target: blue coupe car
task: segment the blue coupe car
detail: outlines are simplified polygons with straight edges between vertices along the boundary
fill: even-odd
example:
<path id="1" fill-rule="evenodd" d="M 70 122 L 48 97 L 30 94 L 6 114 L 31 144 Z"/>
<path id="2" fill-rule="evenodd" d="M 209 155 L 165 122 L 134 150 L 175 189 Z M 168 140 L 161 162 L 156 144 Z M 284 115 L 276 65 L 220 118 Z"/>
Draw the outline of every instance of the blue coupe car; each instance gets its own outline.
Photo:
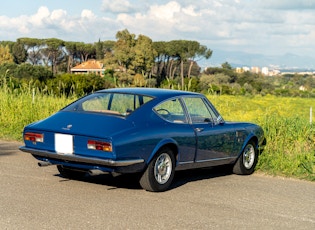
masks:
<path id="1" fill-rule="evenodd" d="M 129 173 L 141 173 L 140 184 L 143 189 L 150 191 L 165 191 L 170 187 L 176 170 L 180 170 L 230 164 L 235 174 L 249 174 L 253 173 L 259 153 L 264 145 L 264 132 L 260 126 L 250 123 L 225 121 L 214 107 L 204 95 L 197 93 L 174 90 L 143 88 L 116 88 L 98 91 L 82 98 L 72 103 L 46 119 L 30 124 L 24 128 L 23 136 L 25 144 L 20 150 L 32 154 L 38 161 L 40 166 L 56 165 L 61 175 L 68 178 L 76 178 L 85 176 L 86 174 L 95 175 L 102 173 L 122 174 Z"/>

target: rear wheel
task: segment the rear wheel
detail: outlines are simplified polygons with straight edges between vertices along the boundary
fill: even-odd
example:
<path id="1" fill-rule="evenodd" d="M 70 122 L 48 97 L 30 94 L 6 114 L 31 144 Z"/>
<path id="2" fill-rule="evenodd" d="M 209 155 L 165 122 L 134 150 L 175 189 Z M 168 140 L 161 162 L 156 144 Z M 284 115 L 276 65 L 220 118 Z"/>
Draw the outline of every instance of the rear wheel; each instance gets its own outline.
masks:
<path id="1" fill-rule="evenodd" d="M 140 184 L 142 188 L 148 191 L 157 192 L 159 192 L 167 190 L 171 184 L 174 177 L 175 159 L 173 152 L 168 148 L 162 148 L 156 155 L 149 164 L 146 170 L 142 176 L 140 180 Z"/>
<path id="2" fill-rule="evenodd" d="M 86 173 L 87 172 L 83 171 L 73 168 L 66 167 L 61 165 L 57 165 L 57 168 L 59 172 L 63 177 L 71 179 L 79 179 L 83 178 L 86 174 Z"/>
<path id="3" fill-rule="evenodd" d="M 258 157 L 258 153 L 255 142 L 253 141 L 249 141 L 245 147 L 242 153 L 236 162 L 233 168 L 233 173 L 241 175 L 247 175 L 252 174 L 257 163 Z"/>

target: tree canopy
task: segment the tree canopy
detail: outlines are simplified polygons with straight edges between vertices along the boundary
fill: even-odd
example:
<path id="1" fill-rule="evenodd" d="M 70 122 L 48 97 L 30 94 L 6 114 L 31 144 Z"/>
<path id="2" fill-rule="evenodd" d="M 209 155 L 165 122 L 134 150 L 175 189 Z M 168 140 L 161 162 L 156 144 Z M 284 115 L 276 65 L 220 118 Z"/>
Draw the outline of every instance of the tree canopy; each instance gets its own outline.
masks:
<path id="1" fill-rule="evenodd" d="M 153 41 L 147 36 L 141 34 L 137 36 L 126 29 L 116 33 L 116 41 L 101 41 L 100 39 L 94 43 L 86 43 L 82 42 L 66 41 L 56 38 L 43 39 L 26 37 L 17 39 L 17 42 L 1 42 L 2 45 L 8 45 L 10 48 L 10 53 L 15 63 L 19 64 L 27 62 L 33 65 L 40 65 L 50 67 L 54 75 L 64 71 L 70 73 L 71 68 L 78 63 L 82 63 L 90 59 L 96 59 L 103 62 L 107 68 L 114 70 L 120 69 L 122 74 L 116 73 L 117 77 L 124 75 L 129 78 L 137 74 L 141 74 L 145 78 L 153 76 L 158 84 L 168 78 L 173 79 L 180 76 L 182 80 L 186 77 L 190 78 L 192 71 L 195 76 L 201 73 L 196 62 L 202 58 L 210 58 L 212 54 L 211 50 L 195 41 L 184 40 L 162 41 Z"/>

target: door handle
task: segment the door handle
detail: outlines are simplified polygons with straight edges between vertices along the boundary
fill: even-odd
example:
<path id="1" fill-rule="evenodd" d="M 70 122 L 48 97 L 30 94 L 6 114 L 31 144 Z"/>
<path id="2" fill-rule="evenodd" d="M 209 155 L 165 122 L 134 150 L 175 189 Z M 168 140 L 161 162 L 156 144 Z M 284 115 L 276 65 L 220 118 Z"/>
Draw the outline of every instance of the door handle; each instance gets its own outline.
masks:
<path id="1" fill-rule="evenodd" d="M 197 132 L 201 132 L 205 129 L 203 128 L 195 128 L 195 131 Z"/>

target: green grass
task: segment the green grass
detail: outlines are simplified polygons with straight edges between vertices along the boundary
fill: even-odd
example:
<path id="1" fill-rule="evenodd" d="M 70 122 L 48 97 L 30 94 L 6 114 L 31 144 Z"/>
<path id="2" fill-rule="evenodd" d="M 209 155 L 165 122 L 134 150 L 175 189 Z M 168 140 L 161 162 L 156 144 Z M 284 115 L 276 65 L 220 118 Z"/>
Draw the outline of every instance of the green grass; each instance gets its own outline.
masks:
<path id="1" fill-rule="evenodd" d="M 262 172 L 273 175 L 278 175 L 310 180 L 315 181 L 315 100 L 304 98 L 281 98 L 273 96 L 267 96 L 263 97 L 259 96 L 254 97 L 232 96 L 208 96 L 211 101 L 226 120 L 241 121 L 248 121 L 256 123 L 262 126 L 265 131 L 267 141 L 267 145 L 258 162 L 257 169 Z M 28 90 L 24 90 L 24 92 L 13 92 L 5 88 L 0 88 L 0 138 L 10 140 L 22 141 L 22 133 L 23 127 L 30 123 L 44 118 L 56 112 L 72 101 L 76 99 L 76 97 L 69 98 L 43 94 L 36 91 Z M 312 119 L 314 124 L 310 124 L 310 106 L 314 109 Z"/>
<path id="2" fill-rule="evenodd" d="M 5 91 L 0 88 L 0 130 L 1 130 L 0 137 L 1 139 L 14 140 L 22 141 L 22 132 L 24 127 L 28 124 L 42 119 L 56 112 L 75 99 L 69 99 L 65 97 L 57 97 L 45 95 L 40 93 L 26 92 L 20 93 L 16 93 Z"/>
<path id="3" fill-rule="evenodd" d="M 281 98 L 273 96 L 262 97 L 260 96 L 253 97 L 225 96 L 209 96 L 209 98 L 226 120 L 243 121 L 248 121 L 256 123 L 262 126 L 265 132 L 267 143 L 265 150 L 259 159 L 257 169 L 268 174 L 286 176 L 315 181 L 315 110 L 312 116 L 313 124 L 310 124 L 310 107 L 315 108 L 315 100 L 302 98 Z"/>

